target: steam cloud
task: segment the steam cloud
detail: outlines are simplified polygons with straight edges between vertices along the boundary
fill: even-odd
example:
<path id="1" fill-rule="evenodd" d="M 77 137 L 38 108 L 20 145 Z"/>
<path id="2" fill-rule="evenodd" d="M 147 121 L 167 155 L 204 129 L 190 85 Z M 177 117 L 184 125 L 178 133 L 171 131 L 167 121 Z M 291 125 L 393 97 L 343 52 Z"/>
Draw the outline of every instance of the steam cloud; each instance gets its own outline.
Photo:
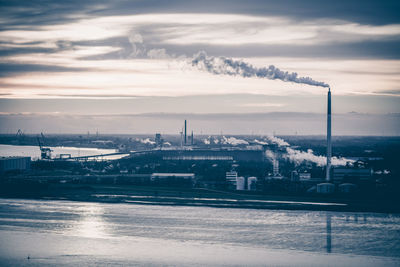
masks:
<path id="1" fill-rule="evenodd" d="M 218 143 L 231 145 L 235 146 L 242 145 L 249 145 L 249 141 L 248 143 L 247 141 L 242 139 L 238 139 L 234 137 L 229 137 L 223 136 L 219 138 L 211 137 L 213 136 L 207 136 L 209 137 L 203 140 L 204 144 L 209 145 L 213 142 L 214 144 L 218 144 Z"/>
<path id="2" fill-rule="evenodd" d="M 311 149 L 308 149 L 306 152 L 291 148 L 287 142 L 280 138 L 273 136 L 266 136 L 267 140 L 272 143 L 276 144 L 280 147 L 285 147 L 286 152 L 283 157 L 288 159 L 298 165 L 305 161 L 307 161 L 315 163 L 319 166 L 326 166 L 326 157 L 319 155 L 315 155 Z M 353 162 L 353 160 L 345 159 L 347 158 L 342 158 L 332 157 L 331 162 L 333 166 L 343 166 L 347 164 L 347 162 Z M 267 156 L 273 159 L 276 156 L 271 152 L 267 152 Z"/>
<path id="3" fill-rule="evenodd" d="M 329 87 L 329 85 L 323 82 L 316 81 L 309 77 L 298 77 L 298 74 L 295 72 L 290 73 L 281 70 L 273 65 L 268 66 L 270 67 L 257 68 L 250 64 L 243 61 L 238 60 L 234 60 L 230 58 L 209 56 L 203 51 L 202 51 L 193 56 L 191 62 L 192 66 L 195 66 L 201 70 L 207 71 L 214 74 L 220 75 L 220 74 L 237 76 L 248 77 L 252 77 L 265 78 L 273 80 L 276 79 L 281 80 L 287 82 L 292 82 L 301 84 L 305 84 L 314 86 Z"/>

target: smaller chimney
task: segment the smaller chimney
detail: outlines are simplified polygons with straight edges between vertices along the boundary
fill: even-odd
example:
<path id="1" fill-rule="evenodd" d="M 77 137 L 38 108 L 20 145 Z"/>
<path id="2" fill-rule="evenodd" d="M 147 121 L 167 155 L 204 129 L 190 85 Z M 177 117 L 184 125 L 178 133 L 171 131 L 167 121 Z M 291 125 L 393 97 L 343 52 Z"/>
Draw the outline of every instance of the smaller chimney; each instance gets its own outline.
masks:
<path id="1" fill-rule="evenodd" d="M 187 142 L 187 122 L 185 119 L 184 124 L 184 143 L 186 146 Z"/>

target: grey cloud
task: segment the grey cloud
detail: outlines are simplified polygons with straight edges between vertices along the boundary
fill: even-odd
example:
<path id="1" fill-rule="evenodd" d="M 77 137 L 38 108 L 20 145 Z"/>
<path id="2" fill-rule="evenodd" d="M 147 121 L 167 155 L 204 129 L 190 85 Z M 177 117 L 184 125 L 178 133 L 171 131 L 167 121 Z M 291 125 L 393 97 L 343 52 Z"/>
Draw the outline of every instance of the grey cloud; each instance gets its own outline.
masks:
<path id="1" fill-rule="evenodd" d="M 57 51 L 57 49 L 48 48 L 32 47 L 15 47 L 13 48 L 0 48 L 0 57 L 4 57 L 8 56 L 24 54 L 42 53 L 44 54 L 53 53 Z"/>
<path id="2" fill-rule="evenodd" d="M 387 90 L 375 92 L 378 94 L 385 94 L 397 96 L 400 96 L 400 89 L 396 90 Z"/>
<path id="3" fill-rule="evenodd" d="M 102 0 L 98 1 L 90 0 L 83 1 L 73 0 L 55 1 L 47 0 L 13 1 L 1 0 L 0 5 L 0 15 L 6 22 L 0 24 L 0 29 L 7 29 L 24 26 L 31 27 L 36 25 L 59 24 L 85 17 L 91 17 L 107 15 L 126 15 L 152 13 L 228 13 L 267 16 L 284 16 L 299 20 L 317 19 L 321 18 L 340 19 L 361 23 L 378 25 L 399 23 L 400 2 L 395 0 L 378 1 L 372 0 L 323 1 L 317 0 L 283 0 L 279 1 L 269 0 L 250 0 L 246 1 L 230 0 L 214 1 L 210 0 L 196 1 L 174 0 L 167 1 L 161 0 L 147 0 L 125 1 L 121 0 L 111 1 Z"/>
<path id="4" fill-rule="evenodd" d="M 88 70 L 85 68 L 78 68 L 64 67 L 51 65 L 35 64 L 28 64 L 4 63 L 0 63 L 0 77 L 11 76 L 16 75 L 21 73 L 38 72 L 66 72 L 83 71 Z"/>

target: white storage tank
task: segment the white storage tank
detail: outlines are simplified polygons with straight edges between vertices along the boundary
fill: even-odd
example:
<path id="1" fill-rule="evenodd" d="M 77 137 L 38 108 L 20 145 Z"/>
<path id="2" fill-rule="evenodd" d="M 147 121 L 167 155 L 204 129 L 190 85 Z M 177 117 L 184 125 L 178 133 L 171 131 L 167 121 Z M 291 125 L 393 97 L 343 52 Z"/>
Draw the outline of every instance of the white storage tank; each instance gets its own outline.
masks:
<path id="1" fill-rule="evenodd" d="M 245 190 L 245 178 L 241 176 L 242 177 L 237 177 L 236 180 L 236 190 Z"/>
<path id="2" fill-rule="evenodd" d="M 335 189 L 335 185 L 331 183 L 321 183 L 317 185 L 317 193 L 326 194 L 328 194 L 333 193 Z"/>
<path id="3" fill-rule="evenodd" d="M 252 191 L 256 190 L 257 178 L 258 177 L 248 177 L 247 182 L 247 190 L 252 190 Z"/>

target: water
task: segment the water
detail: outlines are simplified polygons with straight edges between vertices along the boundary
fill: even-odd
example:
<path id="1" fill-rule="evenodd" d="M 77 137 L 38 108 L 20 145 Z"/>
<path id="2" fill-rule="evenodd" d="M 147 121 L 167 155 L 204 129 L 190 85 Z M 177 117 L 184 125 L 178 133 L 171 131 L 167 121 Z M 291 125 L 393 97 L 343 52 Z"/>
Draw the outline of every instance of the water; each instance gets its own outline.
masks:
<path id="1" fill-rule="evenodd" d="M 27 265 L 31 266 L 62 265 L 68 266 L 101 265 L 138 265 L 155 266 L 162 265 L 219 266 L 230 265 L 263 266 L 267 265 L 282 266 L 400 266 L 400 215 L 369 213 L 359 213 L 238 209 L 199 207 L 152 206 L 128 204 L 113 204 L 59 201 L 0 199 L 0 265 Z"/>
<path id="2" fill-rule="evenodd" d="M 114 153 L 118 152 L 114 149 L 108 149 L 88 148 L 66 147 L 49 147 L 53 150 L 52 155 L 53 158 L 61 154 L 71 154 L 71 157 L 87 156 L 106 154 Z M 27 146 L 5 145 L 0 145 L 0 156 L 26 156 L 30 157 L 34 160 L 40 158 L 40 150 L 38 146 Z"/>

